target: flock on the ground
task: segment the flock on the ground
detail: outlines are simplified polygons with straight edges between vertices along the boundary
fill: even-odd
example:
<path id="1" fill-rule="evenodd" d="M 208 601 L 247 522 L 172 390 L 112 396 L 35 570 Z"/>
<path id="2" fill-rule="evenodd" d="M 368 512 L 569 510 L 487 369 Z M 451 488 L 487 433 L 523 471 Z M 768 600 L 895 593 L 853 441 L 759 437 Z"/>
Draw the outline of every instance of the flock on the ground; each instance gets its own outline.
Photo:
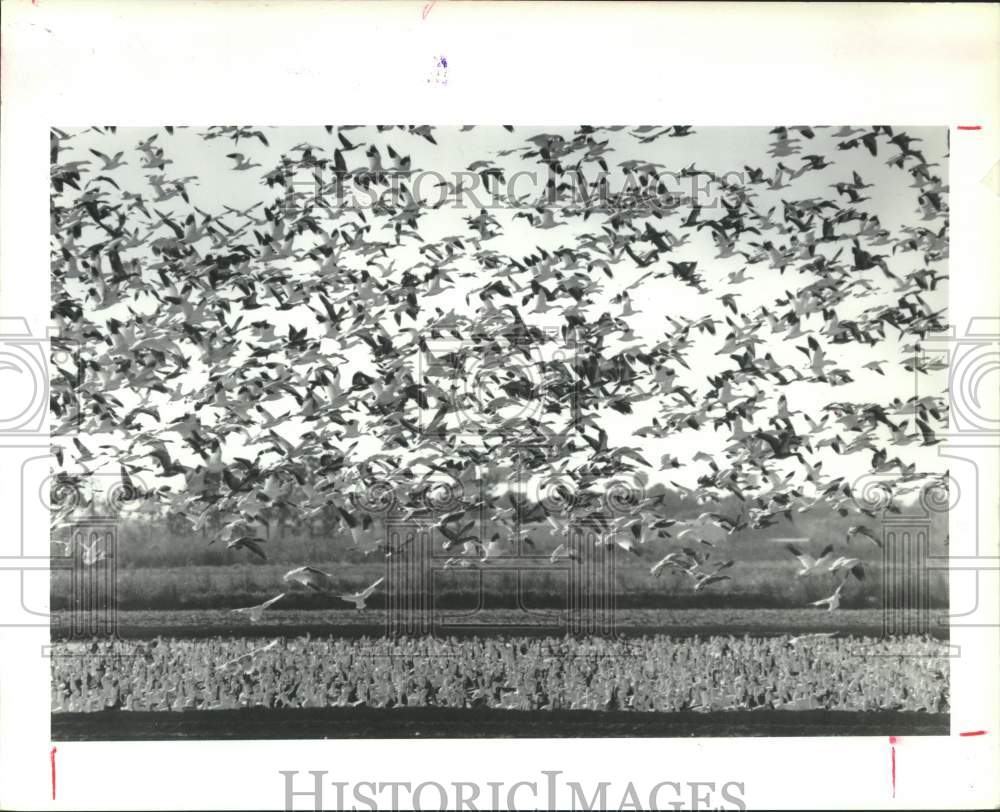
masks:
<path id="1" fill-rule="evenodd" d="M 132 643 L 126 641 L 61 644 L 52 651 L 52 711 L 183 711 L 251 708 L 398 707 L 503 708 L 518 710 L 559 710 L 709 711 L 773 709 L 904 710 L 934 713 L 949 711 L 948 643 L 927 638 L 877 639 L 808 634 L 802 636 L 671 638 L 659 636 L 626 639 L 530 637 L 364 639 L 277 639 L 269 642 L 218 637 L 198 640 L 162 639 Z"/>

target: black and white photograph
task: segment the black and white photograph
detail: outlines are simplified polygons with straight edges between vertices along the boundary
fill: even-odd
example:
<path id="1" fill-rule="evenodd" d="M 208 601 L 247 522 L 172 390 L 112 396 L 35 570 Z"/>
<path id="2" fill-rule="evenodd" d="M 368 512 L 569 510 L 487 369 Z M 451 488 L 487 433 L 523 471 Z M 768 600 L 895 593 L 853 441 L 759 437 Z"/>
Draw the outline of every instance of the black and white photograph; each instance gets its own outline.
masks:
<path id="1" fill-rule="evenodd" d="M 377 125 L 52 128 L 52 309 L 61 331 L 52 344 L 54 437 L 52 730 L 68 738 L 730 735 L 933 734 L 949 730 L 947 580 L 928 560 L 948 553 L 948 470 L 934 448 L 948 419 L 947 368 L 934 339 L 948 327 L 949 131 L 892 125 L 705 127 L 670 124 L 566 127 Z"/>
<path id="2" fill-rule="evenodd" d="M 0 541 L 0 801 L 2 809 L 636 809 L 995 808 L 1000 802 L 1000 512 L 1000 245 L 1000 10 L 989 4 L 560 3 L 393 0 L 378 3 L 10 0 L 4 7 L 0 69 L 0 501 L 9 528 Z"/>

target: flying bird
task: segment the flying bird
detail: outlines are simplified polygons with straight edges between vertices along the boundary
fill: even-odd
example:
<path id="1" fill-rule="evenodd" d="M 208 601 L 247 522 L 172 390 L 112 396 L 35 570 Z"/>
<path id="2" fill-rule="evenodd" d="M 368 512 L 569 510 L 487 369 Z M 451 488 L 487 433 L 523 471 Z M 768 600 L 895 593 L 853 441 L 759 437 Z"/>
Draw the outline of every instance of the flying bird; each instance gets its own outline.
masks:
<path id="1" fill-rule="evenodd" d="M 245 535 L 230 540 L 227 544 L 227 549 L 233 550 L 246 549 L 263 560 L 268 559 L 261 544 L 266 543 L 266 539 L 257 536 Z"/>
<path id="2" fill-rule="evenodd" d="M 274 597 L 267 600 L 260 604 L 254 606 L 242 608 L 238 608 L 231 610 L 233 612 L 246 614 L 253 623 L 259 622 L 262 618 L 264 611 L 278 601 L 285 597 L 286 593 L 283 592 Z"/>
<path id="3" fill-rule="evenodd" d="M 831 596 L 813 602 L 809 605 L 818 606 L 827 606 L 829 611 L 833 611 L 839 608 L 841 600 L 841 593 L 846 583 L 846 579 L 839 584 L 834 592 Z"/>
<path id="4" fill-rule="evenodd" d="M 287 582 L 300 585 L 318 592 L 324 591 L 332 587 L 333 579 L 333 574 L 318 569 L 310 566 L 304 566 L 288 571 L 282 578 Z"/>
<path id="5" fill-rule="evenodd" d="M 344 601 L 354 603 L 359 614 L 366 606 L 366 600 L 371 597 L 377 587 L 385 580 L 383 576 L 363 590 L 350 594 L 343 594 L 339 596 Z"/>
<path id="6" fill-rule="evenodd" d="M 786 547 L 798 560 L 801 566 L 796 575 L 802 577 L 813 573 L 822 571 L 824 567 L 828 566 L 830 557 L 834 548 L 832 544 L 825 546 L 822 551 L 819 558 L 815 558 L 808 554 L 803 552 L 793 544 L 788 543 Z"/>
<path id="7" fill-rule="evenodd" d="M 877 538 L 872 531 L 862 525 L 848 527 L 846 535 L 848 543 L 855 538 L 860 538 L 867 539 L 880 548 L 882 547 L 882 541 Z"/>

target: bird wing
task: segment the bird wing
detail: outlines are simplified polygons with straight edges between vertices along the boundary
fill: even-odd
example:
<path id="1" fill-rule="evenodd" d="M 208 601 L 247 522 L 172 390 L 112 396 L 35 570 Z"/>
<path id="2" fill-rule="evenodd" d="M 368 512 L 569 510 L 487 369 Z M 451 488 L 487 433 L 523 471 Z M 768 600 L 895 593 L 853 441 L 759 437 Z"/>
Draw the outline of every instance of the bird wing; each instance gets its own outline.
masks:
<path id="1" fill-rule="evenodd" d="M 363 591 L 361 595 L 366 598 L 372 595 L 374 591 L 385 579 L 384 577 L 381 577 Z"/>
<path id="2" fill-rule="evenodd" d="M 555 532 L 565 535 L 568 528 L 567 523 L 557 519 L 551 515 L 546 517 L 550 525 Z"/>
<path id="3" fill-rule="evenodd" d="M 865 528 L 861 528 L 858 530 L 858 534 L 868 538 L 870 540 L 877 546 L 881 548 L 883 543 L 878 539 L 871 533 Z"/>
<path id="4" fill-rule="evenodd" d="M 794 544 L 787 544 L 786 547 L 800 562 L 805 568 L 812 568 L 816 562 L 811 556 L 802 552 Z"/>
<path id="5" fill-rule="evenodd" d="M 265 609 L 269 607 L 284 597 L 286 593 L 283 592 L 261 604 L 260 607 L 261 609 Z"/>
<path id="6" fill-rule="evenodd" d="M 695 587 L 695 591 L 699 591 L 714 583 L 722 581 L 731 580 L 730 576 L 726 575 L 709 575 L 711 576 L 704 577 L 699 580 Z"/>

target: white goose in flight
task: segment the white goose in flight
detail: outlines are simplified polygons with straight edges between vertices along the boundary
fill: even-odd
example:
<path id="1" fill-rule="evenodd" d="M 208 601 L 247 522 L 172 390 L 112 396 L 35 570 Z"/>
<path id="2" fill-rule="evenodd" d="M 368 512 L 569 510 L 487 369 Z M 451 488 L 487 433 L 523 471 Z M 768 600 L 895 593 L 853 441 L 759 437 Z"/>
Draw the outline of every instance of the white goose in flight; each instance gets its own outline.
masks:
<path id="1" fill-rule="evenodd" d="M 233 613 L 245 613 L 249 617 L 250 621 L 255 623 L 260 621 L 265 610 L 284 597 L 287 594 L 283 592 L 272 598 L 265 601 L 261 604 L 249 607 L 232 609 Z"/>
<path id="2" fill-rule="evenodd" d="M 796 574 L 801 577 L 816 572 L 821 572 L 829 563 L 828 559 L 833 554 L 833 545 L 831 544 L 824 547 L 819 558 L 815 558 L 808 554 L 803 552 L 793 544 L 786 544 L 786 548 L 797 558 L 801 565 L 801 569 Z"/>
<path id="3" fill-rule="evenodd" d="M 353 602 L 356 608 L 359 613 L 367 606 L 366 601 L 374 592 L 377 587 L 385 580 L 383 576 L 363 590 L 352 594 L 344 594 L 340 595 L 341 599 L 347 602 Z"/>
<path id="4" fill-rule="evenodd" d="M 321 591 L 331 588 L 333 575 L 331 574 L 310 566 L 304 566 L 289 571 L 282 577 L 286 582 L 298 584 L 316 591 Z"/>
<path id="5" fill-rule="evenodd" d="M 862 525 L 857 526 L 851 526 L 847 532 L 848 543 L 856 537 L 866 538 L 880 548 L 882 547 L 882 542 L 874 536 L 874 534 L 866 527 Z"/>
<path id="6" fill-rule="evenodd" d="M 662 559 L 652 566 L 649 573 L 654 577 L 659 577 L 664 568 L 669 565 L 678 569 L 685 569 L 683 560 L 681 554 L 675 551 L 668 554 Z"/>
<path id="7" fill-rule="evenodd" d="M 698 577 L 694 589 L 694 591 L 698 592 L 710 585 L 717 582 L 731 580 L 731 577 L 727 575 L 720 575 L 714 573 L 710 574 L 705 574 Z"/>
<path id="8" fill-rule="evenodd" d="M 812 602 L 811 605 L 818 606 L 827 605 L 829 611 L 833 611 L 840 607 L 841 593 L 846 583 L 846 579 L 840 583 L 833 594 L 829 597 Z"/>
<path id="9" fill-rule="evenodd" d="M 843 572 L 845 581 L 851 574 L 859 581 L 864 580 L 865 576 L 865 572 L 863 563 L 859 558 L 840 556 L 830 564 L 829 571 L 833 573 Z"/>

